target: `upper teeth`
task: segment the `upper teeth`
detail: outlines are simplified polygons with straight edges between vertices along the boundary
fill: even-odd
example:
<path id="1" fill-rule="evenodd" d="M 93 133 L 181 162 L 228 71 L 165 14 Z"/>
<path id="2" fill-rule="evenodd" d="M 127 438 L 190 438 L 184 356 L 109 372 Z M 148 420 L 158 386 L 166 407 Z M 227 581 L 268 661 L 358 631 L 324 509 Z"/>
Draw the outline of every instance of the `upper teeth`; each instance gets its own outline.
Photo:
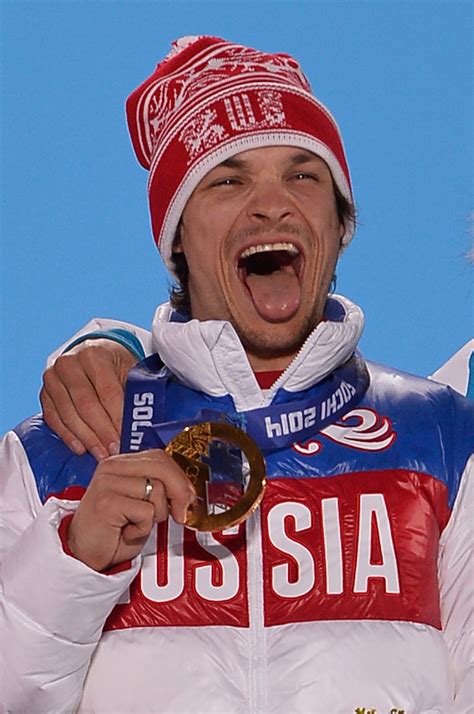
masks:
<path id="1" fill-rule="evenodd" d="M 280 251 L 282 250 L 287 251 L 296 256 L 299 252 L 299 250 L 293 243 L 287 242 L 279 242 L 275 243 L 263 244 L 252 246 L 243 251 L 240 257 L 242 258 L 246 258 L 254 254 L 258 253 L 274 251 Z"/>

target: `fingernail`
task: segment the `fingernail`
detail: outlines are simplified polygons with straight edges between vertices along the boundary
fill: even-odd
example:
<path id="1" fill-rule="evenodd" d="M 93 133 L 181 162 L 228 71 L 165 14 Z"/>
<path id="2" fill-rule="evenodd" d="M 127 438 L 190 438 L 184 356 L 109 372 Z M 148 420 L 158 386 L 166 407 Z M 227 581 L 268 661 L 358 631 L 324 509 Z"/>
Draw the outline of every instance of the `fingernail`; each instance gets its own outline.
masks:
<path id="1" fill-rule="evenodd" d="M 96 460 L 96 461 L 100 461 L 106 458 L 107 458 L 108 455 L 104 449 L 100 447 L 94 447 L 91 451 L 92 454 Z"/>
<path id="2" fill-rule="evenodd" d="M 115 441 L 110 443 L 108 448 L 109 452 L 111 455 L 115 455 L 119 454 L 120 448 L 120 443 Z"/>
<path id="3" fill-rule="evenodd" d="M 71 441 L 70 445 L 70 449 L 75 453 L 78 455 L 82 455 L 86 452 L 85 448 L 81 442 L 75 439 Z"/>

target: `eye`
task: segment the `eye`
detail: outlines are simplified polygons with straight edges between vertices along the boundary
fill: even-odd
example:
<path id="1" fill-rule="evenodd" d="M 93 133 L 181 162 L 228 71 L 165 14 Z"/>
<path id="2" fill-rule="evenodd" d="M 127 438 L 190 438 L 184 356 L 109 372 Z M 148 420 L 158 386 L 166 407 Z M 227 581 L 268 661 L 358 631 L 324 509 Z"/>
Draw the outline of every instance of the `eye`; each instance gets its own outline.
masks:
<path id="1" fill-rule="evenodd" d="M 216 181 L 214 185 L 226 186 L 230 186 L 234 185 L 238 183 L 238 180 L 234 178 L 228 177 Z"/>
<path id="2" fill-rule="evenodd" d="M 293 178 L 299 181 L 311 180 L 316 182 L 319 180 L 317 175 L 313 173 L 301 172 L 299 172 L 295 174 L 294 173 Z"/>
<path id="3" fill-rule="evenodd" d="M 243 182 L 239 178 L 230 176 L 225 176 L 221 178 L 217 178 L 210 183 L 210 188 L 229 187 L 238 186 Z"/>

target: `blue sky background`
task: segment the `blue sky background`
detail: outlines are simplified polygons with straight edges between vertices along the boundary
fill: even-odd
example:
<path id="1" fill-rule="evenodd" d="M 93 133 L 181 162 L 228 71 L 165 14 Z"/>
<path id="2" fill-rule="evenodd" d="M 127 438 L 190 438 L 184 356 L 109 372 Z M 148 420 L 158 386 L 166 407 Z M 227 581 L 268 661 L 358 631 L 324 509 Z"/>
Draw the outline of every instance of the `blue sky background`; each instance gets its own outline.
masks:
<path id="1" fill-rule="evenodd" d="M 135 161 L 124 120 L 124 100 L 166 54 L 172 39 L 189 34 L 213 34 L 269 51 L 287 51 L 300 60 L 317 96 L 335 113 L 345 141 L 359 210 L 360 227 L 338 270 L 338 290 L 363 306 L 368 321 L 361 346 L 366 356 L 424 376 L 433 371 L 473 335 L 472 274 L 466 255 L 472 247 L 472 202 L 473 174 L 472 3 L 466 0 L 394 2 L 390 1 L 286 0 L 267 2 L 194 1 L 2 1 L 2 187 L 0 276 L 1 282 L 1 432 L 39 408 L 37 398 L 45 356 L 92 316 L 116 317 L 148 327 L 155 306 L 166 297 L 167 279 L 150 235 L 146 194 L 146 173 Z"/>

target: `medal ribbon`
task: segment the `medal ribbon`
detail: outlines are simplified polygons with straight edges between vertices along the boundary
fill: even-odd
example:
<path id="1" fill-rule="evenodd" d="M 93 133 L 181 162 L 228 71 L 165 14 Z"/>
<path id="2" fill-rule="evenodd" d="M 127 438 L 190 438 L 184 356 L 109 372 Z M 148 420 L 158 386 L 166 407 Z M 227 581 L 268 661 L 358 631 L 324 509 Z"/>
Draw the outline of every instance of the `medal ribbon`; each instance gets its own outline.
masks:
<path id="1" fill-rule="evenodd" d="M 191 418 L 170 422 L 165 421 L 166 388 L 170 375 L 157 355 L 149 357 L 134 367 L 129 374 L 126 385 L 121 445 L 122 452 L 139 451 L 151 448 L 164 448 L 172 438 L 188 426 L 205 422 L 219 422 L 224 420 L 240 428 L 253 438 L 264 453 L 290 447 L 294 442 L 307 440 L 326 427 L 339 420 L 359 403 L 369 385 L 368 371 L 361 357 L 355 352 L 352 357 L 323 380 L 309 390 L 310 394 L 301 399 L 278 403 L 241 413 L 206 408 L 202 409 Z"/>

